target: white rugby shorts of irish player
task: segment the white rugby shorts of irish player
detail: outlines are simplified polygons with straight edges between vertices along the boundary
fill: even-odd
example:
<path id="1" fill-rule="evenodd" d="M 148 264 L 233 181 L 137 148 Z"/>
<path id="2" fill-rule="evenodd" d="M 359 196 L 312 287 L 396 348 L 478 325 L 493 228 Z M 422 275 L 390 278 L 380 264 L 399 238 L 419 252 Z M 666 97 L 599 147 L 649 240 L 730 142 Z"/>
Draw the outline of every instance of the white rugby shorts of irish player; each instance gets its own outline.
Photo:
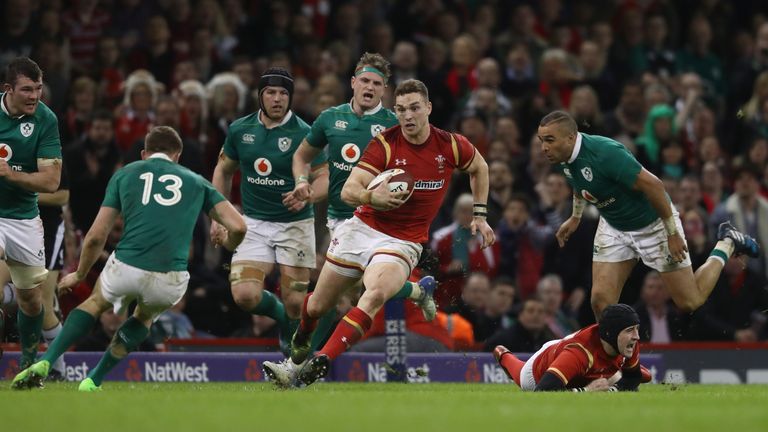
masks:
<path id="1" fill-rule="evenodd" d="M 533 366 L 536 359 L 549 347 L 560 342 L 563 339 L 557 339 L 545 343 L 542 347 L 529 358 L 521 369 L 520 376 L 520 386 L 523 391 L 534 391 L 537 383 L 536 383 L 533 372 Z"/>
<path id="2" fill-rule="evenodd" d="M 12 219 L 0 218 L 0 250 L 4 251 L 4 257 L 0 257 L 4 259 L 9 259 L 30 266 L 36 266 L 45 267 L 44 232 L 42 221 L 38 216 L 32 219 Z"/>
<path id="3" fill-rule="evenodd" d="M 631 231 L 621 231 L 614 228 L 601 217 L 598 226 L 594 239 L 593 250 L 593 262 L 619 262 L 639 258 L 648 266 L 660 272 L 669 272 L 691 266 L 690 256 L 687 252 L 684 262 L 674 262 L 669 252 L 666 232 L 662 220 L 658 219 L 650 225 L 639 230 Z M 678 232 L 685 241 L 683 228 L 678 214 L 675 210 L 674 215 Z"/>
<path id="4" fill-rule="evenodd" d="M 188 271 L 153 272 L 134 267 L 118 260 L 113 252 L 99 277 L 103 297 L 113 305 L 114 312 L 118 314 L 122 313 L 132 301 L 136 300 L 144 312 L 150 314 L 155 318 L 180 301 L 186 290 L 190 277 Z"/>
<path id="5" fill-rule="evenodd" d="M 362 276 L 367 266 L 375 263 L 392 262 L 400 264 L 409 276 L 417 264 L 423 247 L 417 243 L 399 239 L 385 234 L 372 228 L 356 217 L 352 217 L 339 225 L 334 231 L 326 256 L 326 265 L 331 265 L 336 272 L 344 276 L 355 278 Z"/>
<path id="6" fill-rule="evenodd" d="M 241 261 L 254 261 L 279 264 L 305 268 L 315 268 L 316 264 L 314 218 L 291 222 L 271 222 L 245 217 L 248 230 L 244 240 L 238 247 L 233 255 L 232 262 Z"/>

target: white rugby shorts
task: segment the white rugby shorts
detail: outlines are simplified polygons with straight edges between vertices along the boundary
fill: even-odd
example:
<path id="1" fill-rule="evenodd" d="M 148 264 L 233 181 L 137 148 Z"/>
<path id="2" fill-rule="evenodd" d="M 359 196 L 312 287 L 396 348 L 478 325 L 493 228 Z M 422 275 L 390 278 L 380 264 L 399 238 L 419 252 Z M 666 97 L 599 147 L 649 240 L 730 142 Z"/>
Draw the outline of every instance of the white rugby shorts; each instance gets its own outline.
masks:
<path id="1" fill-rule="evenodd" d="M 660 272 L 669 272 L 691 266 L 690 256 L 687 252 L 684 262 L 674 262 L 669 252 L 667 237 L 663 222 L 660 218 L 644 228 L 633 231 L 620 231 L 610 225 L 605 219 L 601 217 L 595 234 L 593 248 L 593 262 L 620 262 L 632 259 L 640 259 L 648 266 Z M 685 236 L 678 212 L 674 210 L 673 215 L 675 219 L 678 232 L 685 242 Z"/>
<path id="2" fill-rule="evenodd" d="M 392 262 L 401 264 L 409 276 L 417 264 L 423 247 L 417 243 L 396 238 L 375 230 L 356 217 L 352 217 L 335 228 L 326 255 L 326 265 L 331 265 L 334 270 L 341 275 L 354 278 L 361 277 L 367 267 L 375 263 Z"/>
<path id="3" fill-rule="evenodd" d="M 0 218 L 0 250 L 4 251 L 4 256 L 0 257 L 3 259 L 9 259 L 30 266 L 41 267 L 45 268 L 44 230 L 42 222 L 39 216 L 32 219 L 12 219 Z"/>
<path id="4" fill-rule="evenodd" d="M 316 246 L 314 226 L 314 218 L 291 222 L 271 222 L 258 220 L 244 216 L 248 228 L 245 238 L 235 251 L 232 258 L 232 262 L 243 261 L 254 261 L 279 264 L 312 269 L 316 267 Z"/>
<path id="5" fill-rule="evenodd" d="M 153 272 L 134 267 L 118 260 L 113 252 L 99 277 L 102 293 L 105 299 L 113 305 L 114 313 L 121 314 L 133 300 L 137 300 L 143 311 L 150 313 L 155 318 L 181 300 L 186 290 L 190 277 L 188 271 Z"/>

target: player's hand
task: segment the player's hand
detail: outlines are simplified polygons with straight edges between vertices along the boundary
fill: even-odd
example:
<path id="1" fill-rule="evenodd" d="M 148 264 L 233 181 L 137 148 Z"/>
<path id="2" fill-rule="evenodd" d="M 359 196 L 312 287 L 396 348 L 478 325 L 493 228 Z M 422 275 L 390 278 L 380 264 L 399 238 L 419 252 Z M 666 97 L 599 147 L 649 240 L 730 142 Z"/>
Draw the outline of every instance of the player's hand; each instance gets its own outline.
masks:
<path id="1" fill-rule="evenodd" d="M 470 229 L 473 236 L 479 231 L 483 238 L 483 243 L 481 247 L 483 249 L 487 248 L 495 243 L 495 234 L 492 228 L 489 226 L 485 217 L 474 217 L 470 225 Z"/>
<path id="2" fill-rule="evenodd" d="M 608 391 L 611 385 L 608 379 L 604 378 L 598 378 L 590 383 L 585 387 L 586 391 L 593 392 Z"/>
<path id="3" fill-rule="evenodd" d="M 306 206 L 310 199 L 299 199 L 297 196 L 297 191 L 295 190 L 290 192 L 282 194 L 283 199 L 282 203 L 289 211 L 293 212 L 297 212 L 301 210 Z M 311 195 L 311 188 L 310 190 L 310 197 Z"/>
<path id="4" fill-rule="evenodd" d="M 387 178 L 379 184 L 372 192 L 370 199 L 370 206 L 377 210 L 386 211 L 398 208 L 405 203 L 405 198 L 409 195 L 408 191 L 393 192 L 389 190 L 389 178 Z"/>
<path id="5" fill-rule="evenodd" d="M 59 282 L 57 286 L 60 296 L 69 292 L 83 280 L 84 278 L 79 277 L 77 270 L 64 276 Z"/>
<path id="6" fill-rule="evenodd" d="M 217 222 L 212 220 L 210 230 L 210 235 L 212 243 L 217 247 L 223 244 L 226 240 L 228 234 L 226 228 Z"/>
<path id="7" fill-rule="evenodd" d="M 562 248 L 569 239 L 571 235 L 575 232 L 578 227 L 580 223 L 580 218 L 572 216 L 561 225 L 556 233 L 556 237 L 559 245 Z"/>
<path id="8" fill-rule="evenodd" d="M 4 159 L 0 159 L 0 177 L 9 178 L 12 176 L 13 172 L 11 168 L 8 164 Z"/>
<path id="9" fill-rule="evenodd" d="M 684 261 L 686 257 L 686 253 L 688 252 L 687 246 L 679 233 L 674 234 L 670 236 L 669 235 L 667 240 L 668 244 L 669 253 L 672 258 L 674 262 L 679 263 Z"/>
<path id="10" fill-rule="evenodd" d="M 306 201 L 311 199 L 312 193 L 312 189 L 310 183 L 306 181 L 302 181 L 297 183 L 293 191 L 293 195 L 297 200 Z"/>

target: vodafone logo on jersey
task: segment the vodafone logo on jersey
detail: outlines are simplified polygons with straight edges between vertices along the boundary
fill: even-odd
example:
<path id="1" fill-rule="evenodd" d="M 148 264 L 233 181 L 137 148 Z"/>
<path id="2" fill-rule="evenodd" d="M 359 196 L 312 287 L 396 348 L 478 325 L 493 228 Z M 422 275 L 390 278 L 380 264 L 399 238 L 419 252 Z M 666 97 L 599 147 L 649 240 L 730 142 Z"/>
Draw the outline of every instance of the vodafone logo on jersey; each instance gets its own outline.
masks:
<path id="1" fill-rule="evenodd" d="M 258 158 L 254 163 L 254 168 L 257 174 L 261 176 L 269 176 L 272 172 L 272 164 L 268 159 L 264 158 Z"/>
<path id="2" fill-rule="evenodd" d="M 356 144 L 352 143 L 347 143 L 342 147 L 341 151 L 341 155 L 344 160 L 349 163 L 356 163 L 360 159 L 361 153 L 360 149 Z"/>
<path id="3" fill-rule="evenodd" d="M 9 162 L 13 155 L 13 152 L 11 148 L 8 144 L 4 143 L 0 143 L 0 159 L 1 159 L 7 162 L 8 160 Z"/>

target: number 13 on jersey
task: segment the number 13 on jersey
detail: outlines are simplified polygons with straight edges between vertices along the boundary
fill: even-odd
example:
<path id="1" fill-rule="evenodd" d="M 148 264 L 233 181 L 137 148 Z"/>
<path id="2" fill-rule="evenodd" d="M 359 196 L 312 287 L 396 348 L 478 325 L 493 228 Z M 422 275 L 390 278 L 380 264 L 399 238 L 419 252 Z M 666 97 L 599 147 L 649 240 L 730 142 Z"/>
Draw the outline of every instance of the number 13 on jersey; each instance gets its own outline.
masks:
<path id="1" fill-rule="evenodd" d="M 152 198 L 159 204 L 165 206 L 171 206 L 177 204 L 182 198 L 181 189 L 183 182 L 178 176 L 171 174 L 162 175 L 156 180 L 160 183 L 164 184 L 165 190 L 171 193 L 170 197 L 166 198 L 160 193 L 152 194 L 152 188 L 154 180 L 154 174 L 150 172 L 145 172 L 138 177 L 144 181 L 144 187 L 142 197 L 142 205 L 146 205 L 150 203 L 150 198 Z"/>

